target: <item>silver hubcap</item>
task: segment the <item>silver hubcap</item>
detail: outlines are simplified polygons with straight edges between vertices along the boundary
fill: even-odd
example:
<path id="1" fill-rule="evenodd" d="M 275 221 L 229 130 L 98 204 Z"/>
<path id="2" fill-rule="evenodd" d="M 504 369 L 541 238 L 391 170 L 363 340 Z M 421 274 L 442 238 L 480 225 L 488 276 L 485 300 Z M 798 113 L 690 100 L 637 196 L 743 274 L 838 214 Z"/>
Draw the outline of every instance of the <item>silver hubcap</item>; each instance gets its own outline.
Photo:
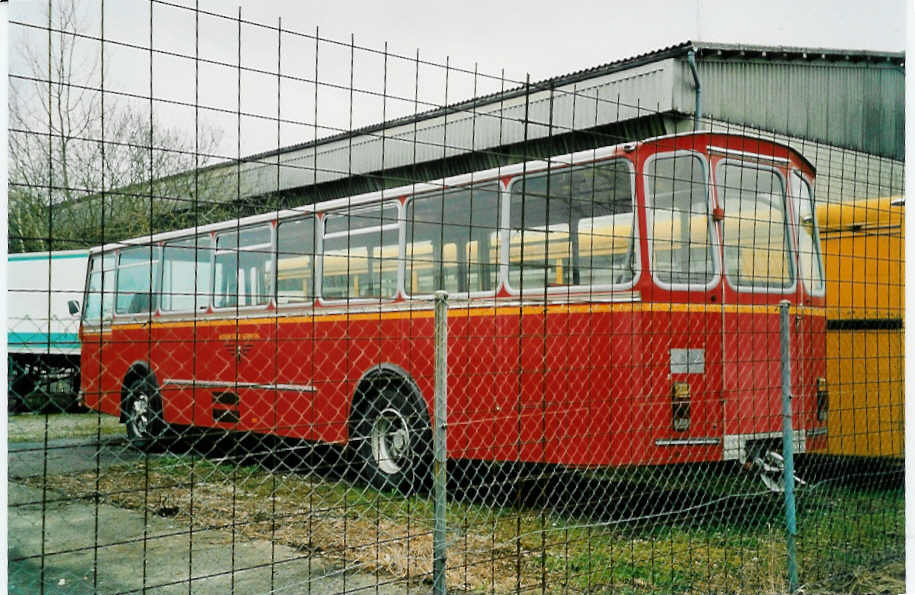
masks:
<path id="1" fill-rule="evenodd" d="M 388 408 L 380 413 L 374 422 L 371 433 L 371 445 L 373 458 L 379 469 L 387 474 L 395 474 L 405 468 L 409 461 L 410 451 L 410 431 L 406 420 L 396 409 Z"/>
<path id="2" fill-rule="evenodd" d="M 142 392 L 135 395 L 132 401 L 129 416 L 129 421 L 135 433 L 138 437 L 144 437 L 147 433 L 149 425 L 149 396 Z"/>

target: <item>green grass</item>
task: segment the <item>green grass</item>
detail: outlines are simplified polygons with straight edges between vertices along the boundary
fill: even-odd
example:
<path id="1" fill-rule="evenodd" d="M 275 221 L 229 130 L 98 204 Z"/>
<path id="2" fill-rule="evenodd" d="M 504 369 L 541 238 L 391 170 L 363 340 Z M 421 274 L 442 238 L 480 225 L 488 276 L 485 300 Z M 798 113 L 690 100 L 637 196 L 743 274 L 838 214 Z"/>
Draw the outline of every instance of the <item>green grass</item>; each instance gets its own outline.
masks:
<path id="1" fill-rule="evenodd" d="M 904 493 L 901 487 L 838 486 L 814 492 L 801 501 L 798 515 L 799 529 L 798 547 L 799 561 L 805 568 L 807 581 L 813 584 L 843 580 L 860 574 L 863 569 L 873 568 L 876 563 L 886 563 L 902 559 L 904 538 Z"/>
<path id="2" fill-rule="evenodd" d="M 102 437 L 108 437 L 125 434 L 123 427 L 118 421 L 117 417 L 91 412 L 93 413 L 75 414 L 60 413 L 50 414 L 23 414 L 10 416 L 8 422 L 8 442 L 43 442 L 46 434 L 48 440 L 80 438 L 94 438 L 100 433 Z"/>

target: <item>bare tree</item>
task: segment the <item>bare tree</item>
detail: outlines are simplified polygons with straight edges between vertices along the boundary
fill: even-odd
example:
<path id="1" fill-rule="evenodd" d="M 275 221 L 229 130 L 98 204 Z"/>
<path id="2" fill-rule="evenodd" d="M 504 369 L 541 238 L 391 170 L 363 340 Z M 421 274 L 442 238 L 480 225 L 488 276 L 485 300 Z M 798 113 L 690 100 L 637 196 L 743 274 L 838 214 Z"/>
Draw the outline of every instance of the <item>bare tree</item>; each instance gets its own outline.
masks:
<path id="1" fill-rule="evenodd" d="M 218 142 L 218 134 L 208 127 L 187 131 L 166 127 L 145 111 L 128 104 L 115 94 L 103 93 L 100 53 L 86 51 L 86 44 L 77 42 L 87 29 L 73 0 L 54 3 L 51 41 L 22 44 L 18 49 L 24 72 L 11 78 L 9 116 L 10 135 L 9 252 L 75 248 L 171 228 L 169 214 L 187 213 L 197 208 L 202 178 L 194 172 L 207 164 Z"/>

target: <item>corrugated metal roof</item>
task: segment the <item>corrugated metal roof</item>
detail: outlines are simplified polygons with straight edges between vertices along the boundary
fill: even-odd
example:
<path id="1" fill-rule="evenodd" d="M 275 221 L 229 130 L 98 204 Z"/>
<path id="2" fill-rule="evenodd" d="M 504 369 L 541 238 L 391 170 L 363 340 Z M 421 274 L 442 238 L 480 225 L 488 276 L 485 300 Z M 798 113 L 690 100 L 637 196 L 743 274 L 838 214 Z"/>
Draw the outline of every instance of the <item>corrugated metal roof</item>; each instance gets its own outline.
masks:
<path id="1" fill-rule="evenodd" d="M 613 127 L 615 134 L 668 133 L 679 131 L 695 110 L 695 84 L 685 58 L 694 51 L 703 87 L 703 118 L 783 135 L 901 160 L 904 153 L 904 53 L 853 50 L 686 42 L 397 119 L 258 154 L 208 168 L 216 177 L 241 175 L 238 195 L 225 194 L 212 200 L 252 199 L 268 193 L 310 193 L 297 199 L 307 201 L 332 197 L 318 188 L 331 188 L 330 194 L 349 191 L 344 185 L 355 176 L 374 178 L 401 175 L 418 179 L 431 179 L 495 165 L 494 156 L 511 161 L 511 147 L 571 137 L 576 134 L 591 135 L 596 146 L 636 139 L 618 137 L 610 139 L 595 132 Z M 587 148 L 579 144 L 569 150 Z"/>
<path id="2" fill-rule="evenodd" d="M 212 168 L 234 176 L 236 165 L 242 172 L 241 197 L 326 183 L 352 176 L 390 170 L 476 152 L 498 151 L 503 147 L 634 120 L 671 111 L 676 57 L 683 49 L 677 46 L 667 51 L 653 54 L 651 60 L 637 58 L 577 73 L 368 127 L 248 157 Z M 601 144 L 612 144 L 630 139 L 618 138 Z"/>
<path id="3" fill-rule="evenodd" d="M 854 50 L 714 43 L 710 42 L 685 41 L 671 46 L 602 64 L 597 66 L 531 83 L 529 87 L 522 86 L 456 103 L 408 116 L 297 144 L 248 156 L 241 161 L 259 160 L 285 153 L 380 131 L 384 129 L 406 125 L 450 114 L 472 110 L 487 105 L 523 96 L 526 92 L 555 88 L 670 58 L 684 57 L 693 49 L 699 57 L 708 56 L 754 58 L 765 58 L 771 60 L 842 61 L 892 64 L 904 68 L 905 52 L 879 52 L 863 50 Z"/>
<path id="4" fill-rule="evenodd" d="M 683 43 L 616 61 L 539 81 L 530 83 L 529 87 L 522 85 L 500 92 L 490 94 L 432 109 L 414 115 L 406 116 L 305 142 L 244 157 L 241 161 L 260 160 L 293 151 L 331 143 L 357 136 L 372 134 L 388 128 L 399 127 L 456 113 L 470 111 L 481 107 L 522 97 L 527 93 L 559 87 L 649 63 L 685 55 L 694 44 L 688 41 Z"/>
<path id="5" fill-rule="evenodd" d="M 904 154 L 904 54 L 857 53 L 811 48 L 769 48 L 718 44 L 704 47 L 697 57 L 697 68 L 703 87 L 703 113 L 711 117 L 795 137 L 813 140 L 843 148 L 901 160 Z M 673 87 L 675 112 L 694 114 L 695 91 L 687 85 Z"/>

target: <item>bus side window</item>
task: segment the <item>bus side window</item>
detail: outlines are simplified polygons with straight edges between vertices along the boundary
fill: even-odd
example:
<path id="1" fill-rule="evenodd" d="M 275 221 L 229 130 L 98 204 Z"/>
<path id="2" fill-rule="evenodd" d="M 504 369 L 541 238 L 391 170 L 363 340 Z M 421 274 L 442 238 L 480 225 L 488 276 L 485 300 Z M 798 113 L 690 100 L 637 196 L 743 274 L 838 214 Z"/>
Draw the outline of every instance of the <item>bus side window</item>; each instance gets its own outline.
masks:
<path id="1" fill-rule="evenodd" d="M 263 305 L 269 301 L 273 292 L 273 251 L 269 227 L 259 226 L 217 236 L 216 245 L 214 280 L 214 306 L 220 308 L 239 306 Z"/>
<path id="2" fill-rule="evenodd" d="M 511 187 L 509 266 L 509 282 L 514 289 L 541 289 L 548 286 L 605 286 L 632 283 L 635 274 L 632 177 L 632 170 L 627 159 L 612 159 L 570 169 L 562 168 L 546 173 L 539 172 L 514 180 Z"/>
<path id="3" fill-rule="evenodd" d="M 328 215 L 325 220 L 322 255 L 322 296 L 327 299 L 384 298 L 394 297 L 397 293 L 399 265 L 399 232 L 398 211 L 396 205 L 389 203 Z"/>
<path id="4" fill-rule="evenodd" d="M 314 231 L 314 217 L 281 222 L 277 228 L 277 301 L 281 304 L 306 302 L 314 299 L 314 261 L 316 249 L 316 239 Z"/>
<path id="5" fill-rule="evenodd" d="M 415 196 L 406 205 L 406 293 L 410 295 L 430 294 L 437 290 L 461 293 L 490 291 L 494 289 L 498 272 L 498 240 L 500 191 L 498 183 L 487 183 L 479 185 L 435 191 Z"/>
<path id="6" fill-rule="evenodd" d="M 163 260 L 162 291 L 160 301 L 162 310 L 170 312 L 204 310 L 209 306 L 209 291 L 211 267 L 210 258 L 212 250 L 209 237 L 203 236 L 195 238 L 187 238 L 166 243 L 163 249 Z"/>
<path id="7" fill-rule="evenodd" d="M 137 246 L 120 250 L 118 261 L 117 294 L 115 308 L 116 314 L 131 314 L 155 311 L 157 306 L 158 284 L 158 246 Z"/>
<path id="8" fill-rule="evenodd" d="M 798 215 L 798 255 L 800 274 L 807 291 L 818 295 L 825 291 L 825 286 L 819 234 L 817 222 L 814 212 L 814 202 L 809 183 L 796 171 L 792 173 L 791 182 L 792 194 L 794 198 Z"/>

